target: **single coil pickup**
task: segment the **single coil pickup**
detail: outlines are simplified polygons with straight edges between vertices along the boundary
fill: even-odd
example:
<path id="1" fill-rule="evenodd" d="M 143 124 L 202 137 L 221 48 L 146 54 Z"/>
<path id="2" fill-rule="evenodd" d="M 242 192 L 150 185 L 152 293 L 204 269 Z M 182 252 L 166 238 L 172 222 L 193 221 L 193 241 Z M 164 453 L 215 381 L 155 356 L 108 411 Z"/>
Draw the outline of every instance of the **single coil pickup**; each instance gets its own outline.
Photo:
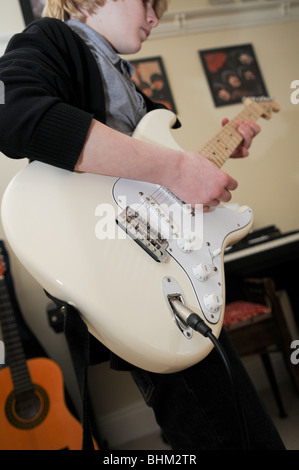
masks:
<path id="1" fill-rule="evenodd" d="M 120 215 L 118 219 L 124 224 L 128 224 L 133 227 L 136 232 L 137 232 L 146 239 L 152 239 L 159 240 L 159 242 L 163 243 L 164 239 L 161 235 L 161 233 L 152 226 L 149 221 L 144 218 L 140 216 L 139 212 L 129 207 L 127 207 Z"/>

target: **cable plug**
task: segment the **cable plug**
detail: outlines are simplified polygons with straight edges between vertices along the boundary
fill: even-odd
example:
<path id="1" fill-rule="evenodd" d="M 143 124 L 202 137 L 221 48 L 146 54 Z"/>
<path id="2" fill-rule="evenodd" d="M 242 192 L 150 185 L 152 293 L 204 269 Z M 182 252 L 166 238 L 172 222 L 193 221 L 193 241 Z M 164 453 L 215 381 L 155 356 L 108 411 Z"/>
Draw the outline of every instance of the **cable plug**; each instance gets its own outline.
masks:
<path id="1" fill-rule="evenodd" d="M 212 332 L 211 328 L 200 318 L 198 314 L 195 313 L 180 301 L 176 298 L 169 298 L 170 302 L 174 310 L 180 319 L 193 329 L 201 334 L 206 337 Z"/>

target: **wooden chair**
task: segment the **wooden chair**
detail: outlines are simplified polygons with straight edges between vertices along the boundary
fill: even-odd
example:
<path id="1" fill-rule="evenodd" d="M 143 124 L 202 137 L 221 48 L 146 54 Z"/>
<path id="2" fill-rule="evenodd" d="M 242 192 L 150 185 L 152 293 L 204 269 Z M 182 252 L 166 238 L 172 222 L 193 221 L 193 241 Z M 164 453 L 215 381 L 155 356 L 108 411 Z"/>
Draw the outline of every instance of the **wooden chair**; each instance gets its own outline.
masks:
<path id="1" fill-rule="evenodd" d="M 224 318 L 224 327 L 228 333 L 237 351 L 241 357 L 255 354 L 259 354 L 261 358 L 275 398 L 280 412 L 280 417 L 286 417 L 286 413 L 283 405 L 274 371 L 271 362 L 269 354 L 274 351 L 279 351 L 282 353 L 286 367 L 298 393 L 299 391 L 299 370 L 298 366 L 292 364 L 290 360 L 291 351 L 290 347 L 292 339 L 279 299 L 275 291 L 275 282 L 270 278 L 262 279 L 245 279 L 242 285 L 244 292 L 244 300 L 229 303 L 226 307 Z"/>

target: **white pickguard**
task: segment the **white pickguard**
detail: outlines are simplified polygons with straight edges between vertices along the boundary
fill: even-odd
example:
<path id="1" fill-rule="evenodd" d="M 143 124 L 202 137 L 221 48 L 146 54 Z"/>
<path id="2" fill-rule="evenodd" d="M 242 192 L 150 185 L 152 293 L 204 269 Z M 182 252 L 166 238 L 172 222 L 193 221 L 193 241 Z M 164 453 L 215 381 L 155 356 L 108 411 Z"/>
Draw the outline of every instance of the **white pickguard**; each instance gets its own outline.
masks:
<path id="1" fill-rule="evenodd" d="M 220 334 L 223 318 L 225 285 L 223 267 L 223 254 L 225 247 L 239 240 L 248 233 L 252 225 L 252 214 L 250 208 L 245 207 L 236 212 L 222 206 L 208 213 L 203 213 L 203 232 L 202 247 L 186 254 L 178 245 L 176 239 L 169 240 L 165 262 L 157 262 L 113 221 L 107 230 L 114 233 L 114 237 L 99 238 L 96 230 L 105 219 L 99 208 L 108 207 L 116 215 L 133 202 L 140 201 L 140 193 L 153 194 L 157 187 L 147 183 L 88 174 L 73 173 L 38 162 L 33 162 L 18 173 L 9 185 L 2 200 L 2 220 L 7 239 L 16 255 L 35 279 L 52 295 L 76 306 L 93 334 L 116 354 L 139 367 L 156 372 L 173 372 L 189 367 L 205 357 L 213 347 L 209 340 L 194 332 L 191 337 L 188 330 L 182 332 L 175 320 L 167 299 L 168 295 L 179 294 L 186 304 L 208 322 L 216 336 Z M 148 114 L 135 131 L 134 137 L 164 145 L 178 148 L 168 129 L 175 118 L 171 112 L 160 110 Z M 193 266 L 200 264 L 213 267 L 206 281 L 199 281 L 193 273 Z M 224 300 L 217 312 L 212 312 L 206 307 L 205 298 L 214 294 Z M 125 203 L 118 201 L 125 196 Z"/>

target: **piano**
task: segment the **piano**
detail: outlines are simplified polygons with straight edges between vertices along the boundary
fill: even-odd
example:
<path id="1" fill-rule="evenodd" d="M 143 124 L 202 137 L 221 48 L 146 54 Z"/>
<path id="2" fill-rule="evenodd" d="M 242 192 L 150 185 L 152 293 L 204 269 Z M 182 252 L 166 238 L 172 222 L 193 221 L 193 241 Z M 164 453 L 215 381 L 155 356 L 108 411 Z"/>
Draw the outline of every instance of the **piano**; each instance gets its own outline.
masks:
<path id="1" fill-rule="evenodd" d="M 298 274 L 299 258 L 299 230 L 285 233 L 282 233 L 274 224 L 266 227 L 253 231 L 239 242 L 225 250 L 224 257 L 224 264 L 226 283 L 226 302 L 243 299 L 243 295 L 241 287 L 242 279 L 249 277 L 270 277 L 274 279 L 277 290 L 285 290 L 288 294 L 296 322 L 299 326 L 299 278 Z"/>

